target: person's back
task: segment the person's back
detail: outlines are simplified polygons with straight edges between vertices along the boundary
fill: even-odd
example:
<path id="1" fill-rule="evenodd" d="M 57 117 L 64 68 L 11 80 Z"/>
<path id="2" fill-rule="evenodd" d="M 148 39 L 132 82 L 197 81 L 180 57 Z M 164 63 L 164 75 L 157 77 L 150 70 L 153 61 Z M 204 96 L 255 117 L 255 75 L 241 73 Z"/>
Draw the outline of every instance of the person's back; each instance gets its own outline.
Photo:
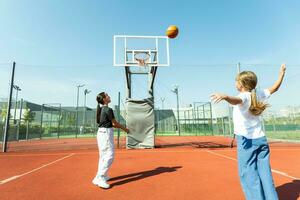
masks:
<path id="1" fill-rule="evenodd" d="M 237 146 L 238 168 L 241 184 L 247 200 L 263 200 L 268 199 L 273 200 L 277 200 L 278 198 L 273 181 L 270 163 L 270 150 L 262 125 L 261 115 L 268 105 L 264 101 L 272 94 L 278 90 L 283 80 L 285 73 L 286 65 L 282 63 L 281 67 L 279 77 L 272 87 L 264 90 L 256 90 L 257 81 L 257 77 L 254 72 L 248 71 L 244 71 L 238 74 L 236 78 L 236 89 L 240 92 L 238 96 L 230 96 L 218 93 L 212 94 L 212 100 L 216 103 L 224 100 L 233 105 L 234 105 L 233 113 L 234 129 L 234 134 L 237 135 Z"/>
<path id="2" fill-rule="evenodd" d="M 112 120 L 112 119 L 116 118 L 114 116 L 113 110 L 109 107 L 107 106 L 102 106 L 101 109 L 101 111 L 99 125 L 97 126 L 104 128 L 111 128 L 113 127 Z"/>
<path id="3" fill-rule="evenodd" d="M 238 135 L 242 135 L 246 137 L 247 138 L 256 139 L 254 138 L 259 138 L 265 136 L 263 129 L 261 115 L 254 115 L 251 113 L 249 109 L 251 105 L 251 92 L 246 91 L 244 92 L 240 92 L 238 96 L 242 101 L 242 103 L 233 106 L 233 114 L 234 130 L 234 134 Z M 256 95 L 257 101 L 261 102 L 265 102 L 270 96 L 270 93 L 268 89 L 263 89 L 265 90 L 256 90 Z"/>

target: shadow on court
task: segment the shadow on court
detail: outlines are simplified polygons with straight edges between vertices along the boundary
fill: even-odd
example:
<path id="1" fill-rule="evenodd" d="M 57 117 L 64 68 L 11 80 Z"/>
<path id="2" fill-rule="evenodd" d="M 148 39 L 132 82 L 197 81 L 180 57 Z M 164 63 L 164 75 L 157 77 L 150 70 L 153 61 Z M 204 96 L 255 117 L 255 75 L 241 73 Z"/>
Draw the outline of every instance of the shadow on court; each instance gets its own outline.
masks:
<path id="1" fill-rule="evenodd" d="M 300 180 L 293 180 L 292 182 L 288 183 L 282 185 L 277 187 L 276 189 L 280 200 L 297 200 L 300 196 Z"/>
<path id="2" fill-rule="evenodd" d="M 145 171 L 129 174 L 112 178 L 111 177 L 110 181 L 114 181 L 119 180 L 121 181 L 118 181 L 111 184 L 111 187 L 119 185 L 122 185 L 130 182 L 139 180 L 153 176 L 154 176 L 165 173 L 175 172 L 179 169 L 183 167 L 181 166 L 176 166 L 174 167 L 157 167 L 156 169 Z M 126 180 L 120 180 L 121 179 L 125 179 Z"/>
<path id="3" fill-rule="evenodd" d="M 184 143 L 179 143 L 165 144 L 157 145 L 154 147 L 159 148 L 164 148 L 181 147 L 185 147 L 202 148 L 229 148 L 230 146 L 229 144 L 227 145 L 211 142 L 182 142 Z"/>

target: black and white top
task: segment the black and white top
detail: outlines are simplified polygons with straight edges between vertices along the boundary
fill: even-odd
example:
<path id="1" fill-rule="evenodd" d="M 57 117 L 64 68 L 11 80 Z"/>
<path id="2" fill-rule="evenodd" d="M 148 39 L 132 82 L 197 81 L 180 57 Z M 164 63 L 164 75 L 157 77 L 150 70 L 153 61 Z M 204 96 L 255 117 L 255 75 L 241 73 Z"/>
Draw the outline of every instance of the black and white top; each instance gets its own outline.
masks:
<path id="1" fill-rule="evenodd" d="M 103 128 L 111 128 L 113 127 L 112 123 L 112 119 L 116 119 L 115 118 L 113 111 L 110 107 L 106 106 L 102 106 L 101 111 L 100 118 L 100 122 L 98 126 L 98 127 Z"/>

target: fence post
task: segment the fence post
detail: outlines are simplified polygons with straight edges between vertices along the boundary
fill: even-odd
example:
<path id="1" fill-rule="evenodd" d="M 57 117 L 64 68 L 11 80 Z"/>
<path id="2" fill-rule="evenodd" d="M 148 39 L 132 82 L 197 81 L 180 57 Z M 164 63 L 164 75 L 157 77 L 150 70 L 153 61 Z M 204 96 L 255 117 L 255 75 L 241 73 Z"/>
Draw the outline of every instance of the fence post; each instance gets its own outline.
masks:
<path id="1" fill-rule="evenodd" d="M 118 107 L 117 112 L 118 122 L 120 122 L 120 92 L 118 92 Z M 119 148 L 120 138 L 120 129 L 118 129 L 117 143 L 117 147 Z"/>
<path id="2" fill-rule="evenodd" d="M 12 95 L 14 83 L 14 79 L 15 69 L 16 64 L 17 63 L 13 62 L 12 73 L 10 86 L 10 90 L 8 102 L 6 117 L 5 123 L 5 127 L 3 137 L 3 152 L 6 152 L 7 150 L 7 143 L 9 131 L 10 114 L 11 104 Z"/>
<path id="3" fill-rule="evenodd" d="M 233 134 L 232 133 L 231 119 L 231 110 L 230 105 L 228 105 L 229 111 L 228 119 L 229 127 L 229 135 Z"/>
<path id="4" fill-rule="evenodd" d="M 225 134 L 225 128 L 224 117 L 220 118 L 222 119 L 222 127 L 223 137 Z"/>
<path id="5" fill-rule="evenodd" d="M 273 126 L 273 130 L 275 134 L 276 132 L 275 118 L 273 114 L 273 121 L 272 119 L 273 123 L 272 122 Z"/>
<path id="6" fill-rule="evenodd" d="M 209 105 L 210 107 L 210 111 L 211 125 L 211 131 L 212 135 L 214 135 L 213 130 L 213 124 L 212 111 L 212 106 L 210 101 Z"/>
<path id="7" fill-rule="evenodd" d="M 44 104 L 42 104 L 41 107 L 41 115 L 40 128 L 40 140 L 42 137 L 43 128 L 42 130 L 43 123 L 43 111 L 44 109 L 43 108 Z"/>
<path id="8" fill-rule="evenodd" d="M 22 117 L 23 102 L 23 99 L 21 99 L 20 106 L 19 120 L 17 130 L 17 141 L 19 141 L 19 135 L 21 123 Z"/>
<path id="9" fill-rule="evenodd" d="M 60 134 L 60 129 L 61 115 L 62 117 L 61 112 L 61 104 L 59 104 L 60 108 L 59 106 L 59 111 L 58 124 L 58 131 L 57 136 L 59 140 Z"/>
<path id="10" fill-rule="evenodd" d="M 27 121 L 26 124 L 26 140 L 28 140 L 29 128 L 29 121 Z"/>

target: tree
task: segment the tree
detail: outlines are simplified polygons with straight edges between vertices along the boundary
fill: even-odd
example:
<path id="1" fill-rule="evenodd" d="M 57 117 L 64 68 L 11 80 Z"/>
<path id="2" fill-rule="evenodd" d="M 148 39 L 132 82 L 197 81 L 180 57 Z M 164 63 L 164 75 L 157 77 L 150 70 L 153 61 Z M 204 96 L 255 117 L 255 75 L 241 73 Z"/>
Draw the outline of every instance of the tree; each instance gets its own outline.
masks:
<path id="1" fill-rule="evenodd" d="M 23 118 L 26 123 L 26 139 L 28 139 L 28 135 L 29 123 L 30 123 L 34 120 L 35 116 L 35 113 L 29 110 L 27 106 L 26 106 L 24 114 L 24 117 Z"/>
<path id="2" fill-rule="evenodd" d="M 7 104 L 5 104 L 1 107 L 0 114 L 1 118 L 3 122 L 5 122 L 7 114 Z"/>
<path id="3" fill-rule="evenodd" d="M 74 126 L 75 125 L 76 117 L 73 113 L 68 113 L 66 117 L 67 123 L 69 126 Z"/>
<path id="4" fill-rule="evenodd" d="M 29 110 L 27 106 L 26 106 L 24 114 L 24 118 L 23 118 L 25 122 L 29 122 L 30 123 L 33 121 L 35 117 L 35 113 Z"/>

